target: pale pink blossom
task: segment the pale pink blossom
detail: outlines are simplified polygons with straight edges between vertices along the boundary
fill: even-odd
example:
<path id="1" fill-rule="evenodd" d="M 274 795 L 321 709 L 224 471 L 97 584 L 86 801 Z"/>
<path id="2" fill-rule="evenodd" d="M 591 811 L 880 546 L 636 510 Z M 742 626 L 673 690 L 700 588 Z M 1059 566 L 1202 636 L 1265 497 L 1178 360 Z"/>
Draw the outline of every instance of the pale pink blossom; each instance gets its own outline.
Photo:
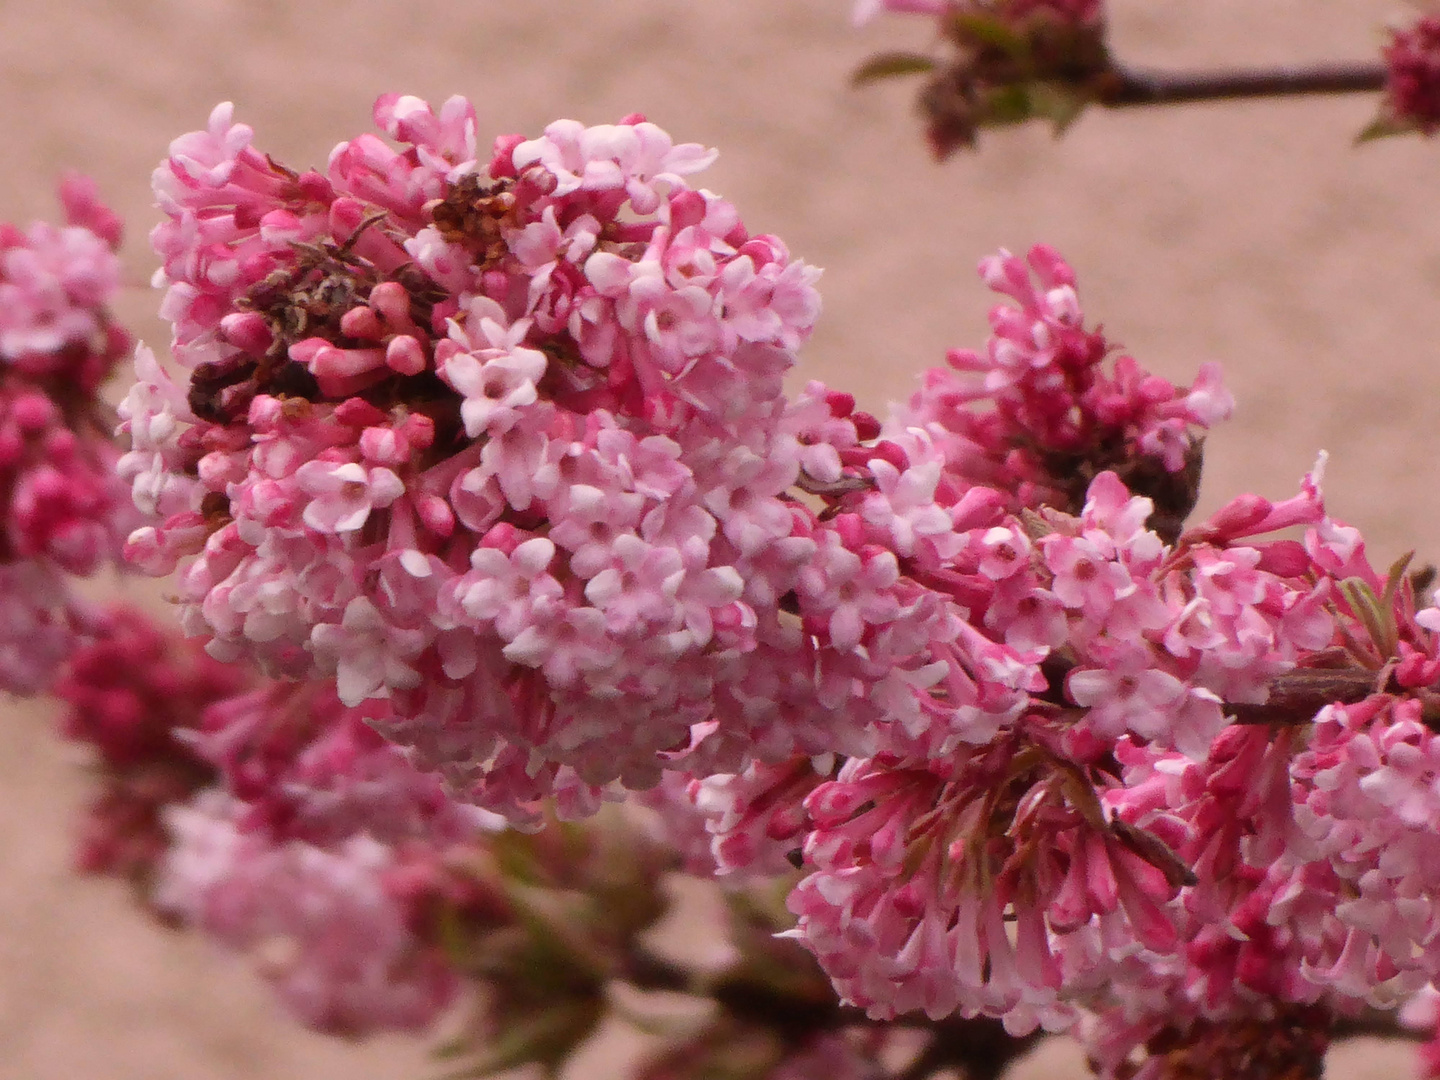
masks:
<path id="1" fill-rule="evenodd" d="M 338 692 L 345 705 L 355 706 L 372 697 L 385 697 L 391 688 L 407 689 L 418 684 L 420 676 L 413 666 L 414 658 L 428 642 L 429 635 L 423 631 L 399 627 L 387 622 L 372 602 L 363 596 L 357 596 L 346 605 L 340 622 L 316 624 L 310 634 L 317 661 L 335 673 Z"/>
<path id="2" fill-rule="evenodd" d="M 303 1023 L 320 1030 L 351 1035 L 380 1029 L 425 1030 L 455 998 L 459 980 L 441 957 L 414 937 L 405 908 L 386 888 L 385 877 L 396 866 L 393 852 L 375 840 L 359 834 L 328 850 L 295 840 L 277 844 L 258 834 L 239 831 L 233 819 L 238 807 L 220 792 L 209 792 L 192 807 L 176 808 L 170 819 L 178 840 L 162 870 L 156 903 L 235 949 L 249 952 L 282 999 Z"/>
<path id="3" fill-rule="evenodd" d="M 352 533 L 361 528 L 374 510 L 386 508 L 404 493 L 404 483 L 389 469 L 381 467 L 367 468 L 359 463 L 316 460 L 303 465 L 296 471 L 296 479 L 301 489 L 312 497 L 304 511 L 305 524 L 319 532 L 330 534 Z"/>
<path id="4" fill-rule="evenodd" d="M 666 132 L 647 122 L 586 128 L 573 121 L 558 121 L 548 126 L 542 138 L 521 143 L 512 151 L 513 166 L 520 171 L 533 164 L 550 172 L 557 180 L 556 194 L 562 196 L 573 190 L 623 189 L 638 214 L 652 213 L 661 202 L 657 184 L 676 183 L 681 177 L 704 169 L 715 160 L 716 152 L 694 144 L 675 145 Z"/>

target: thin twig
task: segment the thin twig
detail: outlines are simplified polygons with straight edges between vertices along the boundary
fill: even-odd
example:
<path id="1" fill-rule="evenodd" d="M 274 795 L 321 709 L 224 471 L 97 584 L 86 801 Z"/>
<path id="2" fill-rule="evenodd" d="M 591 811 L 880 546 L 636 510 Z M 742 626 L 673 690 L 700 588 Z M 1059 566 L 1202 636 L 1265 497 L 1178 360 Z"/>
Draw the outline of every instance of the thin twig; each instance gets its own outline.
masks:
<path id="1" fill-rule="evenodd" d="M 1385 86 L 1386 70 L 1382 63 L 1320 63 L 1309 66 L 1230 71 L 1177 73 L 1131 70 L 1117 65 L 1112 70 L 1113 83 L 1101 90 L 1100 103 L 1112 107 L 1170 104 L 1193 102 L 1378 91 Z"/>
<path id="2" fill-rule="evenodd" d="M 887 1022 L 870 1019 L 862 1008 L 840 1004 L 834 997 L 816 998 L 789 995 L 785 991 L 742 977 L 722 977 L 715 981 L 696 976 L 681 966 L 638 945 L 630 951 L 619 977 L 641 990 L 678 991 L 709 999 L 729 1014 L 748 1023 L 767 1026 L 796 1044 L 804 1035 L 853 1027 L 893 1027 L 926 1032 L 932 1037 L 924 1052 L 900 1076 L 906 1080 L 921 1080 L 941 1068 L 961 1067 L 968 1080 L 996 1080 L 1014 1059 L 1029 1051 L 1041 1037 L 1039 1032 L 1019 1037 L 1008 1035 L 1000 1021 L 989 1018 L 966 1019 L 954 1016 L 932 1021 L 920 1013 L 903 1015 Z"/>
<path id="3" fill-rule="evenodd" d="M 620 973 L 620 977 L 638 989 L 652 991 L 695 993 L 696 982 L 692 974 L 682 967 L 637 944 L 628 953 L 624 970 Z"/>
<path id="4" fill-rule="evenodd" d="M 948 1064 L 946 1055 L 937 1042 L 931 1042 L 908 1066 L 894 1076 L 892 1080 L 926 1080 Z"/>
<path id="5" fill-rule="evenodd" d="M 1332 1024 L 1331 1033 L 1332 1040 L 1337 1041 L 1360 1037 L 1371 1037 L 1421 1043 L 1429 1042 L 1435 1036 L 1432 1028 L 1417 1029 L 1401 1025 L 1395 1012 L 1391 1011 L 1371 1010 L 1357 1017 L 1336 1019 Z"/>

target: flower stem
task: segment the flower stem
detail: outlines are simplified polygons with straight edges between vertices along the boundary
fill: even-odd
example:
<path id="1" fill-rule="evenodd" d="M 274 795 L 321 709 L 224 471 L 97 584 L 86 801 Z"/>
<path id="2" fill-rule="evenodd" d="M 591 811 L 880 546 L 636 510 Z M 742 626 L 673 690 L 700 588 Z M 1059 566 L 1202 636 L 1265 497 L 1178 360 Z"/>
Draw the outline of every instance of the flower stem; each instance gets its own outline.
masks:
<path id="1" fill-rule="evenodd" d="M 1111 70 L 1111 83 L 1101 91 L 1099 102 L 1110 107 L 1175 104 L 1194 102 L 1378 91 L 1385 86 L 1386 70 L 1382 63 L 1334 63 L 1249 70 L 1174 73 L 1134 70 L 1117 65 Z"/>
<path id="2" fill-rule="evenodd" d="M 816 998 L 739 976 L 706 979 L 640 945 L 632 943 L 619 976 L 639 989 L 678 992 L 712 1000 L 721 1010 L 745 1022 L 774 1030 L 787 1045 L 798 1045 L 810 1034 L 847 1028 L 900 1027 L 929 1034 L 930 1041 L 919 1057 L 893 1080 L 924 1080 L 941 1069 L 960 1067 L 969 1080 L 997 1080 L 1014 1059 L 1030 1051 L 1043 1035 L 1039 1031 L 1023 1036 L 1009 1036 L 999 1020 L 984 1017 L 972 1019 L 952 1017 L 932 1021 L 921 1014 L 904 1015 L 890 1021 L 871 1020 L 861 1008 L 841 1004 L 833 997 Z"/>

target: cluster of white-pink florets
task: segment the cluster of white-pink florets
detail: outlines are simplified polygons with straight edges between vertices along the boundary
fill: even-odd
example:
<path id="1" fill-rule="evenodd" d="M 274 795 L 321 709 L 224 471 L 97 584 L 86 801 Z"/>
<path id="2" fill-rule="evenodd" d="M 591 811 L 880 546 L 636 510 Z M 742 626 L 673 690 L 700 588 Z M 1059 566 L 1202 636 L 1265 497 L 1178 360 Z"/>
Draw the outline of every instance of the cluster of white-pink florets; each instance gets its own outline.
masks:
<path id="1" fill-rule="evenodd" d="M 187 801 L 197 789 L 211 783 L 213 770 L 202 762 L 189 740 L 209 705 L 240 692 L 252 675 L 241 668 L 217 662 L 205 654 L 200 644 L 161 629 L 137 610 L 119 606 L 96 616 L 90 637 L 74 651 L 51 692 L 65 705 L 59 729 L 66 738 L 92 747 L 101 786 L 84 819 L 76 859 L 80 869 L 126 877 L 139 884 L 147 883 L 170 844 L 163 821 L 167 806 Z"/>
<path id="2" fill-rule="evenodd" d="M 778 604 L 814 547 L 786 494 L 805 469 L 838 480 L 835 449 L 806 445 L 810 426 L 836 420 L 827 398 L 788 404 L 779 385 L 818 308 L 813 271 L 791 261 L 777 239 L 747 234 L 730 205 L 682 180 L 713 156 L 639 120 L 597 129 L 557 122 L 540 140 L 500 139 L 493 161 L 476 161 L 474 112 L 456 98 L 437 115 L 413 98 L 384 98 L 376 119 L 406 150 L 367 135 L 337 148 L 327 174 L 290 175 L 248 147 L 249 132 L 217 109 L 210 130 L 177 141 L 155 184 L 170 220 L 156 229 L 178 361 L 192 372 L 184 394 L 147 357 L 125 411 L 135 448 L 127 461 L 140 503 L 159 519 L 131 537 L 131 556 L 159 572 L 195 555 L 180 577 L 188 625 L 227 658 L 250 656 L 276 675 L 334 674 L 346 702 L 389 696 L 396 707 L 391 733 L 480 799 L 513 806 L 568 783 L 583 795 L 617 779 L 643 787 L 716 711 L 716 695 L 744 695 L 752 669 L 793 666 L 804 647 L 780 622 Z M 741 702 L 711 744 L 732 765 L 758 734 L 791 748 L 779 694 Z M 797 680 L 792 708 L 809 698 Z"/>
<path id="3" fill-rule="evenodd" d="M 1117 470 L 1130 485 L 1165 499 L 1175 485 L 1156 482 L 1172 475 L 1181 487 L 1195 482 L 1195 473 L 1180 481 L 1197 462 L 1201 444 L 1196 435 L 1229 416 L 1235 402 L 1223 384 L 1218 364 L 1203 364 L 1192 387 L 1182 392 L 1126 355 L 1111 357 L 1112 347 L 1098 329 L 1085 327 L 1071 268 L 1051 249 L 1037 245 L 1024 261 L 1004 251 L 980 261 L 980 275 L 992 289 L 1015 302 L 995 306 L 990 313 L 992 334 L 984 350 L 954 349 L 948 354 L 948 366 L 925 372 L 923 388 L 897 416 L 895 426 L 924 428 L 942 454 L 945 470 L 1008 495 L 1010 509 L 1049 507 L 1079 509 L 1091 480 L 1106 468 Z M 1165 519 L 1184 518 L 1191 506 L 1155 506 Z"/>
<path id="4" fill-rule="evenodd" d="M 23 230 L 0 223 L 0 610 L 0 689 L 26 694 L 45 687 L 86 626 L 87 616 L 68 591 L 66 575 L 87 575 L 115 560 L 132 515 L 115 473 L 115 453 L 98 387 L 129 349 L 129 338 L 107 311 L 119 284 L 119 221 L 100 203 L 90 181 L 72 176 L 59 190 L 69 224 L 62 228 L 38 222 Z"/>
<path id="5" fill-rule="evenodd" d="M 1337 639 L 1273 689 L 1271 725 L 1227 727 L 1202 763 L 1128 744 L 1116 749 L 1125 790 L 1119 801 L 1141 825 L 1168 821 L 1176 836 L 1174 849 L 1195 877 L 1169 909 L 1179 946 L 1133 953 L 1129 973 L 1110 987 L 1111 1004 L 1084 1023 L 1092 1055 L 1105 1071 L 1144 1078 L 1164 1073 L 1124 1068 L 1137 1046 L 1165 1031 L 1183 1032 L 1197 1023 L 1277 1019 L 1298 1005 L 1324 1018 L 1429 1001 L 1440 972 L 1434 945 L 1440 921 L 1435 899 L 1435 821 L 1440 818 L 1440 751 L 1434 727 L 1440 610 L 1418 607 L 1401 564 L 1386 577 L 1372 570 L 1353 530 L 1322 527 L 1309 533 L 1307 546 L 1336 586 Z M 1336 698 L 1318 709 L 1301 703 Z"/>
<path id="6" fill-rule="evenodd" d="M 1108 774 L 1117 747 L 1131 745 L 1179 760 L 1202 760 L 1225 724 L 1227 703 L 1265 701 L 1270 680 L 1331 639 L 1332 623 L 1315 582 L 1263 565 L 1264 550 L 1235 542 L 1166 545 L 1144 527 L 1149 501 L 1129 497 L 1111 474 L 1101 474 L 1078 520 L 1051 510 L 1028 520 L 1033 537 L 1015 528 L 1002 542 L 1026 555 L 1002 577 L 987 566 L 984 539 L 1002 540 L 992 529 L 977 536 L 966 584 L 974 621 L 992 635 L 971 652 L 972 686 L 963 689 L 984 701 L 990 728 L 948 737 L 934 718 L 910 747 L 898 740 L 879 757 L 853 759 L 806 798 L 805 863 L 816 868 L 790 898 L 802 935 L 847 996 L 882 1016 L 916 1009 L 1002 1016 L 1016 1030 L 1065 1024 L 1090 993 L 1115 978 L 1139 945 L 1162 951 L 1176 946 L 1176 930 L 1166 911 L 1185 880 L 1184 863 L 1169 853 L 1179 839 L 1169 821 L 1130 821 L 1129 790 Z M 1307 517 L 1321 513 L 1317 502 L 1301 499 Z"/>

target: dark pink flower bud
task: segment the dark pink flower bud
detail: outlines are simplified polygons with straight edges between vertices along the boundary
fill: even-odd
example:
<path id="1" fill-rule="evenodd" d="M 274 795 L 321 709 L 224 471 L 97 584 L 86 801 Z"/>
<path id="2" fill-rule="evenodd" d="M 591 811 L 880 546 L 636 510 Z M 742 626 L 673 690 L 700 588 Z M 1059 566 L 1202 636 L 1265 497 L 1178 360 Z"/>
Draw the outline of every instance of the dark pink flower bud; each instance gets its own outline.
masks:
<path id="1" fill-rule="evenodd" d="M 1428 136 L 1440 129 L 1440 16 L 1424 16 L 1407 29 L 1391 31 L 1391 37 L 1383 52 L 1387 73 L 1383 111 L 1387 119 L 1397 125 L 1416 128 Z"/>

